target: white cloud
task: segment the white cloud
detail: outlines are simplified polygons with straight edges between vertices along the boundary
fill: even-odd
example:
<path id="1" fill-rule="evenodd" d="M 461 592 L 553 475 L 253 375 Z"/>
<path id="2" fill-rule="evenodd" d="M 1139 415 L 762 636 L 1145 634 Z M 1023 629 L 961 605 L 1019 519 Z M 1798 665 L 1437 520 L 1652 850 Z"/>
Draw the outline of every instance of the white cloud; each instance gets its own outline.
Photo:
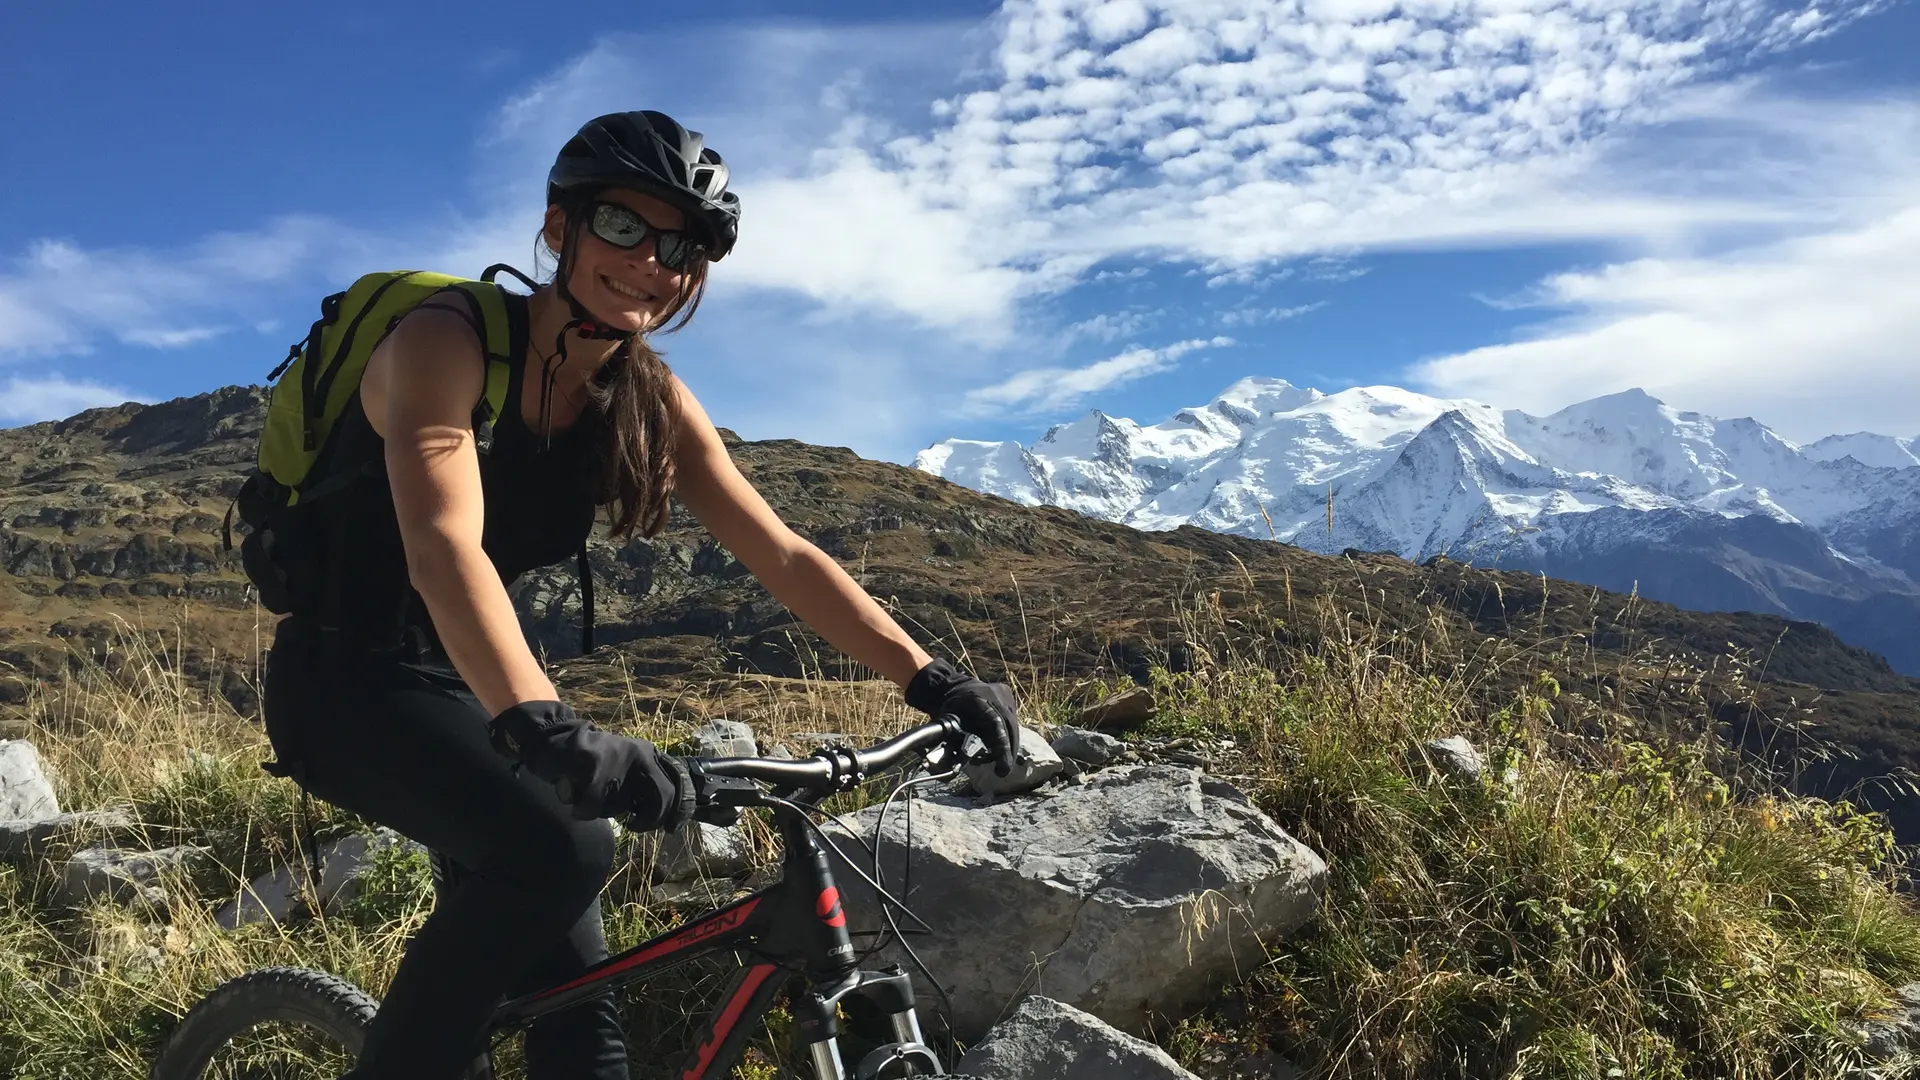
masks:
<path id="1" fill-rule="evenodd" d="M 152 348 L 179 348 L 224 332 L 218 321 L 243 317 L 275 288 L 329 271 L 352 274 L 372 241 L 353 229 L 306 216 L 286 216 L 257 231 L 215 233 L 177 252 L 140 249 L 85 249 L 61 239 L 35 240 L 0 273 L 0 361 L 88 352 L 101 336 Z"/>
<path id="2" fill-rule="evenodd" d="M 1158 350 L 1007 375 L 1008 343 L 1035 339 L 1033 299 L 1176 260 L 1218 285 L 1278 280 L 1297 261 L 1302 276 L 1333 279 L 1365 272 L 1351 260 L 1384 249 L 1489 247 L 1561 239 L 1600 239 L 1702 275 L 1734 229 L 1783 245 L 1891 215 L 1881 190 L 1920 175 L 1886 140 L 1803 139 L 1779 151 L 1731 78 L 1747 58 L 1826 34 L 1871 6 L 1858 0 L 1816 9 L 1770 0 L 1411 0 L 1011 0 L 985 25 L 711 26 L 644 36 L 608 36 L 497 110 L 475 161 L 472 196 L 415 215 L 417 232 L 376 237 L 345 224 L 291 217 L 173 251 L 86 251 L 48 239 L 0 267 L 0 359 L 82 352 L 101 340 L 259 322 L 265 287 L 286 291 L 398 264 L 472 272 L 496 260 L 529 266 L 552 153 L 584 118 L 613 109 L 660 106 L 705 131 L 731 164 L 746 205 L 740 248 L 715 268 L 712 298 L 687 342 L 722 342 L 745 383 L 709 385 L 746 414 L 808 396 L 809 423 L 890 438 L 907 400 L 1035 412 L 1171 365 Z M 701 79 L 659 61 L 696 39 L 704 46 Z M 1811 102 L 1797 114 L 1812 129 L 1851 107 Z M 764 329 L 759 359 L 720 318 Z M 763 311 L 783 312 L 785 327 L 769 328 Z M 844 401 L 817 388 L 851 387 Z M 893 401 L 856 391 L 883 386 Z"/>
<path id="3" fill-rule="evenodd" d="M 1230 326 L 1266 324 L 1290 320 L 1326 307 L 1328 302 L 1320 301 L 1313 303 L 1286 307 L 1242 308 L 1223 313 L 1220 317 L 1220 323 Z"/>
<path id="4" fill-rule="evenodd" d="M 1158 348 L 1135 347 L 1107 359 L 1077 368 L 1051 367 L 1024 370 L 994 385 L 970 391 L 963 401 L 960 412 L 968 416 L 995 416 L 1011 411 L 1034 414 L 1067 409 L 1091 395 L 1173 368 L 1180 357 L 1199 349 L 1232 346 L 1234 340 L 1220 335 L 1209 339 L 1189 339 Z"/>
<path id="5" fill-rule="evenodd" d="M 180 329 L 153 327 L 127 330 L 121 333 L 120 338 L 123 342 L 159 349 L 179 349 L 214 339 L 227 332 L 227 327 L 199 327 Z"/>
<path id="6" fill-rule="evenodd" d="M 21 425 L 67 417 L 87 409 L 116 405 L 126 402 L 147 400 L 131 392 L 86 380 L 70 380 L 60 374 L 37 377 L 12 376 L 0 390 L 0 424 Z"/>
<path id="7" fill-rule="evenodd" d="M 1577 400 L 1638 386 L 1676 406 L 1724 416 L 1755 415 L 1789 438 L 1807 440 L 1831 433 L 1864 429 L 1900 433 L 1920 428 L 1920 247 L 1919 199 L 1907 209 L 1857 227 L 1703 259 L 1649 258 L 1554 276 L 1544 282 L 1536 302 L 1569 309 L 1574 313 L 1542 328 L 1534 339 L 1480 348 L 1426 362 L 1410 374 L 1432 393 L 1481 399 L 1544 414 Z"/>
<path id="8" fill-rule="evenodd" d="M 1137 336 L 1158 313 L 1135 310 L 1103 312 L 1070 325 L 1067 330 L 1068 341 L 1081 340 L 1095 340 L 1109 343 L 1125 338 Z"/>
<path id="9" fill-rule="evenodd" d="M 1679 103 L 1668 123 L 1708 123 L 1709 138 L 1659 162 L 1645 162 L 1657 182 L 1678 188 L 1712 182 L 1716 171 L 1748 173 L 1792 191 L 1818 225 L 1696 253 L 1680 249 L 1554 275 L 1501 305 L 1553 313 L 1519 340 L 1432 359 L 1409 370 L 1409 379 L 1439 394 L 1475 397 L 1540 412 L 1636 385 L 1681 407 L 1724 416 L 1755 415 L 1791 439 L 1865 428 L 1899 433 L 1920 429 L 1920 187 L 1920 100 L 1817 103 L 1756 96 L 1749 87 L 1728 89 Z"/>

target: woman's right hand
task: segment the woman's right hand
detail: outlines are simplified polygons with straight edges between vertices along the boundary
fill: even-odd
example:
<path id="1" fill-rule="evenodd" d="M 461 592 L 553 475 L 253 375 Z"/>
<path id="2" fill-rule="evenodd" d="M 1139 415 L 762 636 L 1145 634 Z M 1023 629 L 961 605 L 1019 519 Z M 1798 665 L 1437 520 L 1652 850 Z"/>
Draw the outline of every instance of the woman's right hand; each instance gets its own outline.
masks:
<path id="1" fill-rule="evenodd" d="M 691 786 L 684 767 L 646 740 L 602 731 L 557 700 L 520 702 L 496 716 L 488 725 L 490 740 L 497 751 L 521 763 L 539 777 L 555 785 L 557 794 L 578 819 L 620 817 L 636 830 L 674 828 L 684 820 L 690 810 Z"/>

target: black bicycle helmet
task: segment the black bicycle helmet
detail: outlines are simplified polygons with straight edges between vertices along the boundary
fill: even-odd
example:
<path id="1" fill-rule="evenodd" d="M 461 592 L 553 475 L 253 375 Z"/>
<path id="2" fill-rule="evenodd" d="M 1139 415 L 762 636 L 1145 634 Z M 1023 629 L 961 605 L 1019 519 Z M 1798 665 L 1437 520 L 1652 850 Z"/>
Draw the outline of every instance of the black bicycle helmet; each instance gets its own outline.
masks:
<path id="1" fill-rule="evenodd" d="M 704 145 L 702 133 L 689 130 L 662 112 L 644 110 L 607 114 L 589 121 L 563 146 L 549 174 L 549 202 L 560 202 L 568 193 L 611 187 L 633 188 L 651 193 L 678 206 L 686 215 L 688 228 L 702 237 L 709 261 L 718 261 L 730 251 L 737 239 L 740 204 L 737 194 L 726 190 L 730 172 L 718 153 Z"/>

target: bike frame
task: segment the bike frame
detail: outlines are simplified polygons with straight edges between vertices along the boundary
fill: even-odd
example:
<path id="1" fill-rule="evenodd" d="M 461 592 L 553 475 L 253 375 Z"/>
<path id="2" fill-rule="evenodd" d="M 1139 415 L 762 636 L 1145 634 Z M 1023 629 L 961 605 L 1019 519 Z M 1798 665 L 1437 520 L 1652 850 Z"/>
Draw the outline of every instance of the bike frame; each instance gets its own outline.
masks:
<path id="1" fill-rule="evenodd" d="M 568 982 L 502 1003 L 490 1019 L 487 1042 L 549 1014 L 705 956 L 726 952 L 740 954 L 742 966 L 677 1074 L 680 1080 L 715 1080 L 727 1076 L 777 995 L 789 988 L 799 1044 L 805 1045 L 819 1080 L 847 1080 L 837 1041 L 841 1031 L 837 1005 L 851 993 L 868 997 L 889 1017 L 896 1043 L 924 1048 L 909 977 L 897 967 L 881 972 L 859 971 L 844 909 L 823 845 L 817 840 L 799 807 L 776 804 L 773 808 L 785 844 L 783 879 L 605 960 Z M 929 1049 L 923 1060 L 939 1065 Z"/>

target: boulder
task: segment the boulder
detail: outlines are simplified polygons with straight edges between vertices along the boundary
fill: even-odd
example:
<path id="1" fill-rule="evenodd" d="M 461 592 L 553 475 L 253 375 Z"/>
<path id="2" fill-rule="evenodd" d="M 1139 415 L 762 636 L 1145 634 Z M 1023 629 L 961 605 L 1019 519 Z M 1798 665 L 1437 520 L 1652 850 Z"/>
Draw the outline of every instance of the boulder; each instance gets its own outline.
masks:
<path id="1" fill-rule="evenodd" d="M 307 885 L 308 868 L 305 854 L 298 854 L 293 865 L 279 867 L 273 872 L 256 878 L 213 913 L 216 924 L 225 929 L 258 922 L 286 923 Z M 381 848 L 397 845 L 420 849 L 418 844 L 383 826 L 372 835 L 356 834 L 320 844 L 320 898 L 323 908 L 346 901 L 357 895 L 361 885 L 360 878 Z"/>
<path id="2" fill-rule="evenodd" d="M 1086 1012 L 1045 997 L 1028 997 L 1007 1019 L 994 1026 L 980 1043 L 970 1048 L 956 1065 L 956 1073 L 975 1080 L 1199 1080 L 1159 1047 L 1119 1031 Z"/>
<path id="3" fill-rule="evenodd" d="M 1063 771 L 1064 765 L 1060 757 L 1040 734 L 1021 724 L 1020 729 L 1020 744 L 1013 767 L 1006 777 L 997 776 L 994 764 L 965 764 L 963 770 L 974 790 L 985 795 L 999 797 L 1019 794 L 1034 790 Z"/>
<path id="4" fill-rule="evenodd" d="M 177 846 L 152 851 L 134 852 L 102 847 L 89 848 L 75 854 L 63 870 L 60 900 L 67 905 L 77 907 L 100 897 L 119 904 L 141 901 L 163 907 L 169 899 L 157 880 L 165 873 L 183 871 L 211 851 L 207 847 Z"/>
<path id="5" fill-rule="evenodd" d="M 896 803 L 878 840 L 888 890 L 902 897 L 934 933 L 913 937 L 912 946 L 951 991 L 957 1036 L 976 1040 L 1022 996 L 1036 992 L 1090 1012 L 1125 1030 L 1143 1031 L 1149 1011 L 1177 1017 L 1206 1002 L 1223 981 L 1263 964 L 1268 946 L 1312 917 L 1324 885 L 1326 865 L 1232 787 L 1189 767 L 1136 764 L 1088 774 L 1088 782 L 985 806 L 949 793 L 912 800 L 910 883 L 902 877 L 908 817 Z M 876 929 L 885 923 L 866 884 L 843 865 L 835 871 L 854 929 Z M 849 816 L 849 824 L 870 840 L 877 806 Z M 894 945 L 885 960 L 908 963 Z M 836 842 L 850 854 L 858 849 L 840 834 Z M 927 997 L 923 1015 L 936 1015 L 934 1000 Z"/>
<path id="6" fill-rule="evenodd" d="M 0 821 L 33 821 L 55 817 L 61 813 L 56 796 L 43 771 L 40 757 L 32 743 L 24 740 L 8 740 L 0 743 Z"/>
<path id="7" fill-rule="evenodd" d="M 1123 745 L 1119 739 L 1107 733 L 1071 727 L 1062 727 L 1051 742 L 1052 749 L 1063 758 L 1088 766 L 1097 767 L 1106 765 L 1118 759 L 1123 751 Z"/>

